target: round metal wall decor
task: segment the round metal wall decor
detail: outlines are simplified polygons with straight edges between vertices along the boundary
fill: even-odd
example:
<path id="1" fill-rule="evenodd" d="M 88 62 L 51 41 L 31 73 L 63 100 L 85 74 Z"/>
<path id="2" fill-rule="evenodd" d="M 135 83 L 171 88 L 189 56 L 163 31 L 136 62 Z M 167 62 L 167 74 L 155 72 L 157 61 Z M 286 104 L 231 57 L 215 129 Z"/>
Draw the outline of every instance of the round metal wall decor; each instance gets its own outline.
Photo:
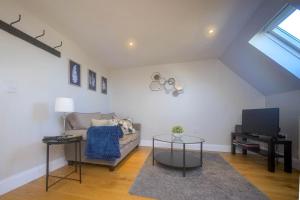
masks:
<path id="1" fill-rule="evenodd" d="M 169 85 L 175 85 L 175 78 L 169 78 L 167 82 L 168 82 Z"/>
<path id="2" fill-rule="evenodd" d="M 161 85 L 165 85 L 167 81 L 166 80 L 165 78 L 161 77 L 159 81 Z"/>
<path id="3" fill-rule="evenodd" d="M 175 78 L 172 77 L 167 79 L 161 76 L 162 75 L 158 72 L 154 72 L 151 77 L 152 80 L 149 86 L 149 88 L 153 91 L 159 91 L 163 90 L 167 93 L 168 93 L 172 92 L 173 96 L 178 96 L 178 95 L 183 93 L 183 87 L 177 83 L 176 82 Z"/>
<path id="4" fill-rule="evenodd" d="M 156 73 L 153 73 L 151 77 L 153 81 L 159 81 L 161 78 L 161 76 L 159 72 L 154 72 Z"/>
<path id="5" fill-rule="evenodd" d="M 149 84 L 151 85 L 149 86 L 152 91 L 160 91 L 162 89 L 161 85 L 159 81 L 153 81 Z"/>

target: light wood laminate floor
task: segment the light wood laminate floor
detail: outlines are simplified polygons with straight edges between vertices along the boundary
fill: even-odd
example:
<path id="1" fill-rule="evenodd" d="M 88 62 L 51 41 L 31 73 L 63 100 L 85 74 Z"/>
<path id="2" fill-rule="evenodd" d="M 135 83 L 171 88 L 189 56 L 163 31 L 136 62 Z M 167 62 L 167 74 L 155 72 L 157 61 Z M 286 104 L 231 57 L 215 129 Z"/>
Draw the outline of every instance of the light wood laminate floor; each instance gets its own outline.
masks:
<path id="1" fill-rule="evenodd" d="M 118 166 L 114 172 L 110 172 L 108 168 L 95 165 L 83 165 L 82 176 L 83 174 L 83 180 L 82 184 L 72 181 L 64 180 L 60 182 L 45 192 L 45 177 L 40 178 L 25 185 L 0 197 L 1 200 L 58 200 L 62 199 L 67 200 L 93 200 L 106 199 L 113 200 L 142 199 L 149 199 L 131 195 L 128 192 L 144 162 L 147 157 L 151 152 L 151 148 L 142 148 L 140 147 L 127 157 L 127 159 Z M 241 155 L 237 155 L 233 156 L 228 153 L 221 153 L 222 156 L 241 174 L 259 189 L 266 194 L 269 198 L 278 200 L 293 199 L 298 199 L 298 181 L 299 173 L 295 171 L 291 174 L 285 173 L 281 170 L 279 170 L 275 173 L 271 173 L 266 170 L 266 164 L 263 157 L 251 155 L 246 157 Z M 67 166 L 54 172 L 57 175 L 62 175 L 71 169 Z"/>

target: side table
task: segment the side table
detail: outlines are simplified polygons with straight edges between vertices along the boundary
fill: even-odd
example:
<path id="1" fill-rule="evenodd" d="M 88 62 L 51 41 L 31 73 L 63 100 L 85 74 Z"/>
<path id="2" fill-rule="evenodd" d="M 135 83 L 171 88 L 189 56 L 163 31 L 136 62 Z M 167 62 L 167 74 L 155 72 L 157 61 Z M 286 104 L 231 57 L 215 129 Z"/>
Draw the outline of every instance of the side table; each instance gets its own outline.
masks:
<path id="1" fill-rule="evenodd" d="M 82 180 L 81 175 L 81 146 L 82 136 L 52 136 L 50 137 L 44 137 L 43 142 L 47 145 L 46 162 L 46 191 L 47 193 L 48 189 L 60 181 L 64 179 L 69 180 L 79 181 L 81 183 Z M 72 143 L 74 144 L 75 152 L 75 163 L 74 161 L 75 168 L 73 171 L 62 177 L 60 176 L 49 175 L 49 149 L 51 145 L 71 144 Z M 79 166 L 79 179 L 69 178 L 70 174 L 77 173 L 78 169 L 78 164 Z M 49 177 L 60 178 L 49 186 L 49 182 L 48 184 Z M 76 148 L 79 148 L 79 160 L 77 155 L 78 153 L 78 149 Z"/>

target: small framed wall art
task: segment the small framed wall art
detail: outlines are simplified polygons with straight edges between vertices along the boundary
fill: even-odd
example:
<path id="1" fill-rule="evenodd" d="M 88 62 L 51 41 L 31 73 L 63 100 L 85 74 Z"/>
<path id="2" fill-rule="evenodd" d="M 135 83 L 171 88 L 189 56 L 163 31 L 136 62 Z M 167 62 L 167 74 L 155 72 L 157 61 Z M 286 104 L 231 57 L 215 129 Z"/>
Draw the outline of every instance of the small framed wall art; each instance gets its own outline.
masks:
<path id="1" fill-rule="evenodd" d="M 101 79 L 101 91 L 103 94 L 107 94 L 107 78 L 106 78 L 102 76 Z"/>
<path id="2" fill-rule="evenodd" d="M 80 87 L 81 85 L 81 73 L 80 64 L 77 63 L 71 60 L 69 62 L 69 82 L 71 85 L 78 86 Z"/>
<path id="3" fill-rule="evenodd" d="M 88 70 L 88 89 L 95 91 L 96 91 L 96 87 L 97 83 L 96 78 L 96 73 L 94 71 L 90 70 Z"/>

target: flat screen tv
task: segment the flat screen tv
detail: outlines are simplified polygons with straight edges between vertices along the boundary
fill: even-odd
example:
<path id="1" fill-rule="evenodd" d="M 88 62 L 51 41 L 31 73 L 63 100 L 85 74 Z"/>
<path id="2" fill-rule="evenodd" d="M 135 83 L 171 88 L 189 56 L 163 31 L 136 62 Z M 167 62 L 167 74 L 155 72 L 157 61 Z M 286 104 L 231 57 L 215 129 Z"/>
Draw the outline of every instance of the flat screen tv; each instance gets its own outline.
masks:
<path id="1" fill-rule="evenodd" d="M 247 109 L 242 111 L 242 130 L 244 133 L 251 134 L 268 136 L 272 137 L 276 137 L 278 134 L 280 130 L 279 125 L 279 108 L 266 108 L 264 109 Z"/>

